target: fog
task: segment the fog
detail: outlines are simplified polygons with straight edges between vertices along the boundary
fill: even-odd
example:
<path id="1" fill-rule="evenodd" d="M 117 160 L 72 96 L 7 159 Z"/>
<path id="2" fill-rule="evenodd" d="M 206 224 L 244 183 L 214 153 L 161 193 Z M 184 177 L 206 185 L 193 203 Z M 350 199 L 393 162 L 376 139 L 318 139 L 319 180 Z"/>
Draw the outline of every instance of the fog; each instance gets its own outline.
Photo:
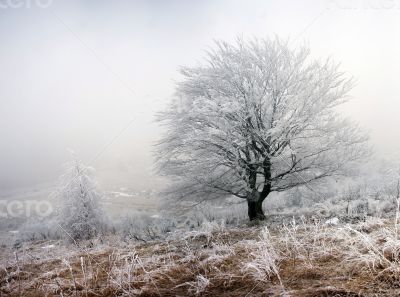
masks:
<path id="1" fill-rule="evenodd" d="M 44 7 L 35 1 L 21 1 L 21 7 L 10 5 L 14 1 L 1 1 L 0 20 L 0 189 L 4 190 L 54 182 L 62 171 L 62 164 L 69 160 L 69 149 L 74 150 L 81 160 L 95 168 L 104 186 L 125 185 L 137 189 L 156 188 L 159 183 L 153 169 L 152 148 L 162 130 L 155 122 L 154 115 L 163 108 L 174 92 L 174 84 L 179 78 L 178 71 L 179 65 L 192 65 L 198 63 L 215 39 L 231 40 L 238 36 L 270 36 L 276 34 L 290 39 L 294 45 L 306 42 L 311 47 L 313 57 L 331 57 L 342 64 L 340 68 L 355 77 L 357 83 L 352 92 L 352 101 L 345 105 L 342 111 L 370 131 L 371 141 L 378 155 L 392 154 L 398 150 L 400 142 L 397 132 L 400 122 L 398 117 L 400 85 L 397 81 L 400 76 L 400 17 L 400 3 L 393 1 L 314 1 L 157 1 L 78 1 L 54 0 Z"/>

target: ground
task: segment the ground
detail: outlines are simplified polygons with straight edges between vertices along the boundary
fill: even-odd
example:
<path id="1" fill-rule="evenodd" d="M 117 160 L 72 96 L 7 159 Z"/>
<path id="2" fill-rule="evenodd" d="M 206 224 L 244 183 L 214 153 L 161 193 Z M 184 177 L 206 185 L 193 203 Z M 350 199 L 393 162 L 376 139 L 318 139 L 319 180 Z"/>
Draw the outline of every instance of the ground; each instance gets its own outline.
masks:
<path id="1" fill-rule="evenodd" d="M 400 243 L 397 239 L 397 226 L 389 220 L 370 218 L 364 222 L 348 225 L 343 223 L 331 224 L 309 220 L 289 222 L 285 224 L 270 224 L 266 223 L 250 226 L 229 227 L 215 222 L 204 223 L 197 231 L 175 231 L 163 239 L 149 242 L 125 242 L 114 235 L 75 245 L 56 241 L 36 242 L 12 249 L 3 246 L 1 251 L 0 296 L 303 296 L 400 296 L 400 263 L 399 259 Z"/>

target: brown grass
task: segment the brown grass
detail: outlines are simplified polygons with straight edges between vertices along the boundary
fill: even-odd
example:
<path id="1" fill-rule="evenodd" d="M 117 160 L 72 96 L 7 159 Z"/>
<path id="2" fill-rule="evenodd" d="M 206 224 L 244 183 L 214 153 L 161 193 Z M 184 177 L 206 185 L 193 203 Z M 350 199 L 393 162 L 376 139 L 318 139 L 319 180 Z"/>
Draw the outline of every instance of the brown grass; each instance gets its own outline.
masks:
<path id="1" fill-rule="evenodd" d="M 133 244 L 122 247 L 116 244 L 90 250 L 88 254 L 75 248 L 71 253 L 61 252 L 57 257 L 44 260 L 40 253 L 40 247 L 31 247 L 29 258 L 20 251 L 18 264 L 10 251 L 8 259 L 2 259 L 4 264 L 0 271 L 0 296 L 80 296 L 220 296 L 296 296 L 301 297 L 332 296 L 400 296 L 400 283 L 393 273 L 386 273 L 385 268 L 376 267 L 375 270 L 358 269 L 353 262 L 344 260 L 350 250 L 344 237 L 340 237 L 338 227 L 321 227 L 317 231 L 304 226 L 297 229 L 291 228 L 291 237 L 285 237 L 282 228 L 270 228 L 271 244 L 279 255 L 279 273 L 257 280 L 244 269 L 245 265 L 254 260 L 251 255 L 257 252 L 256 246 L 261 241 L 260 236 L 261 227 L 246 227 L 238 229 L 214 231 L 210 234 L 188 233 L 177 239 L 141 244 Z M 367 233 L 380 231 L 375 226 Z"/>

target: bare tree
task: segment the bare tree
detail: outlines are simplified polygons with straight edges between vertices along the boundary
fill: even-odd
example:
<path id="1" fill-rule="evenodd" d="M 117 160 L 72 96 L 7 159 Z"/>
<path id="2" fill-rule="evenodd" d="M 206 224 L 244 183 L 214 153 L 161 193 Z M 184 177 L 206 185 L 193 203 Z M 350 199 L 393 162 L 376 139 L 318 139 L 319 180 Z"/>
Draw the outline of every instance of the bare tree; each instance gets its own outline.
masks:
<path id="1" fill-rule="evenodd" d="M 249 219 L 265 219 L 261 204 L 272 191 L 282 191 L 301 185 L 308 185 L 329 176 L 342 174 L 352 163 L 365 156 L 368 150 L 364 149 L 367 138 L 356 125 L 339 116 L 336 107 L 347 100 L 347 95 L 352 86 L 352 81 L 339 72 L 338 65 L 330 61 L 311 60 L 308 48 L 291 49 L 286 41 L 271 39 L 238 40 L 234 43 L 216 42 L 216 47 L 208 52 L 206 62 L 202 65 L 194 67 L 182 67 L 181 72 L 183 79 L 177 85 L 176 98 L 160 116 L 160 122 L 166 126 L 166 134 L 157 146 L 158 164 L 161 173 L 172 178 L 172 184 L 167 192 L 178 199 L 201 201 L 219 198 L 228 195 L 233 195 L 247 200 Z"/>

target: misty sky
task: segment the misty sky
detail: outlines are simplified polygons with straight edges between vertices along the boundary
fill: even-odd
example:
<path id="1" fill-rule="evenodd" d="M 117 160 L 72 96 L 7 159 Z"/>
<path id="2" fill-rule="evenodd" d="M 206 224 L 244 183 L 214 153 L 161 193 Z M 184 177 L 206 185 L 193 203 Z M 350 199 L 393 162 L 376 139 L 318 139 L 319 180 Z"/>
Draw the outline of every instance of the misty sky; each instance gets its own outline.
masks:
<path id="1" fill-rule="evenodd" d="M 201 60 L 207 47 L 216 39 L 232 40 L 237 36 L 278 36 L 291 38 L 293 45 L 308 42 L 314 57 L 331 57 L 342 62 L 342 69 L 355 77 L 357 84 L 352 92 L 353 100 L 344 107 L 343 111 L 371 132 L 371 140 L 380 154 L 389 154 L 400 149 L 399 127 L 400 91 L 400 1 L 217 1 L 151 0 L 145 1 L 53 0 L 48 7 L 43 7 L 44 0 L 19 0 L 23 7 L 9 7 L 13 0 L 0 0 L 0 189 L 27 186 L 56 180 L 69 156 L 68 148 L 74 150 L 81 160 L 95 168 L 103 184 L 139 188 L 154 187 L 152 175 L 152 145 L 158 138 L 161 129 L 154 122 L 154 114 L 163 108 L 173 92 L 179 65 L 193 65 Z"/>

